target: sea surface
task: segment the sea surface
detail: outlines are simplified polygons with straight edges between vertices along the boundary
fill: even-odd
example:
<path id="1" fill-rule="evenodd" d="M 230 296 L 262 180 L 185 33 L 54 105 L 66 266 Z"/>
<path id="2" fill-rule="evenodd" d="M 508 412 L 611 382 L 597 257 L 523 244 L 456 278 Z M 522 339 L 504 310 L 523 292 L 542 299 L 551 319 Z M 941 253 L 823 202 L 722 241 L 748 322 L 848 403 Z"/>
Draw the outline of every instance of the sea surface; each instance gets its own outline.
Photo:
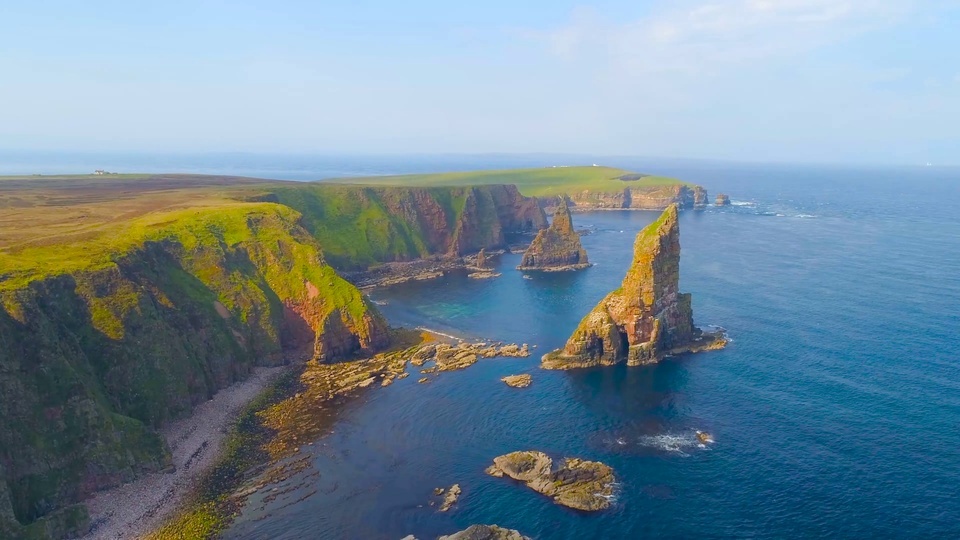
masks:
<path id="1" fill-rule="evenodd" d="M 520 255 L 500 256 L 498 280 L 471 280 L 462 275 L 375 291 L 372 296 L 392 324 L 429 328 L 465 338 L 530 343 L 535 354 L 528 359 L 487 359 L 464 371 L 444 373 L 428 384 L 417 384 L 417 373 L 386 388 L 368 388 L 344 405 L 330 434 L 301 448 L 313 465 L 278 487 L 255 494 L 225 536 L 237 539 L 398 539 L 410 533 L 423 540 L 480 523 L 496 523 L 538 539 L 625 538 L 960 538 L 960 210 L 960 171 L 943 167 L 857 168 L 634 160 L 623 158 L 602 163 L 680 177 L 730 195 L 734 206 L 681 214 L 681 289 L 692 294 L 696 324 L 724 326 L 733 341 L 726 350 L 676 357 L 651 367 L 616 367 L 564 372 L 539 370 L 539 355 L 562 345 L 582 316 L 621 280 L 630 261 L 633 236 L 657 214 L 631 211 L 579 213 L 573 216 L 594 267 L 579 273 L 524 276 L 515 269 Z M 613 507 L 589 514 L 569 510 L 514 482 L 482 473 L 498 454 L 529 449 L 602 461 L 613 467 L 619 482 Z M 202 171 L 302 179 L 349 175 L 548 164 L 559 157 L 480 157 L 315 161 L 280 172 L 282 159 L 244 168 L 223 156 Z M 434 487 L 462 486 L 460 502 L 448 513 L 436 512 Z M 530 372 L 534 384 L 526 389 L 508 388 L 499 377 Z M 698 446 L 695 430 L 710 432 L 716 442 Z M 187 173 L 199 166 L 172 158 Z"/>

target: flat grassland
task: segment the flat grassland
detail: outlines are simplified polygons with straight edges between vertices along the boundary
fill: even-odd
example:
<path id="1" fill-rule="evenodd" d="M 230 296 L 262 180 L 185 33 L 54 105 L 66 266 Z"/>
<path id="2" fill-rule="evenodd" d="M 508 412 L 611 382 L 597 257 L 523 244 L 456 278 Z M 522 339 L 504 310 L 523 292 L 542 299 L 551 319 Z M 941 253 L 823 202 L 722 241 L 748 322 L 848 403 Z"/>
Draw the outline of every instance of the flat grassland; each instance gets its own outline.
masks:
<path id="1" fill-rule="evenodd" d="M 648 189 L 677 185 L 691 185 L 673 178 L 640 174 L 621 169 L 601 166 L 558 166 L 554 167 L 422 174 L 372 177 L 340 178 L 332 180 L 339 183 L 405 186 L 462 186 L 496 184 L 515 184 L 523 195 L 537 197 L 551 197 L 584 191 L 618 193 L 626 187 Z"/>
<path id="2" fill-rule="evenodd" d="M 110 262 L 112 258 L 148 240 L 177 235 L 177 229 L 190 227 L 195 220 L 224 219 L 232 214 L 253 210 L 264 204 L 244 202 L 243 198 L 260 191 L 253 186 L 265 182 L 247 178 L 182 175 L 78 175 L 74 176 L 41 176 L 0 177 L 0 290 L 19 287 L 36 277 L 93 269 Z"/>

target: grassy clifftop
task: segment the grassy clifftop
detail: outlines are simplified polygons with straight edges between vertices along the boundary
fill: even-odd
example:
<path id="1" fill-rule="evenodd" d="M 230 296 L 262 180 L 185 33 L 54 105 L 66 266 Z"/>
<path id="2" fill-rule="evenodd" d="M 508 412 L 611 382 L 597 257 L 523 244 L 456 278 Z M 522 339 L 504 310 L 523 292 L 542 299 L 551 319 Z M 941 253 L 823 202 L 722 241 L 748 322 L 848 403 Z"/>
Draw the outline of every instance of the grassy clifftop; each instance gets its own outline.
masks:
<path id="1" fill-rule="evenodd" d="M 617 168 L 597 166 L 573 166 L 518 169 L 406 175 L 337 179 L 341 182 L 363 184 L 409 186 L 452 186 L 502 184 L 515 184 L 523 195 L 537 197 L 553 197 L 585 191 L 614 193 L 622 191 L 626 186 L 642 189 L 654 189 L 671 186 L 690 185 L 679 180 L 667 177 L 641 174 Z"/>
<path id="2" fill-rule="evenodd" d="M 355 287 L 340 277 L 330 262 L 345 269 L 439 254 L 457 255 L 502 243 L 504 231 L 546 226 L 541 208 L 509 186 L 437 188 L 364 187 L 199 177 L 133 175 L 113 177 L 0 178 L 0 537 L 60 537 L 85 527 L 86 511 L 75 503 L 91 492 L 167 466 L 170 456 L 155 428 L 184 415 L 219 389 L 247 376 L 254 365 L 280 362 L 286 349 L 297 349 L 323 360 L 384 347 L 388 339 L 386 323 Z"/>
<path id="3" fill-rule="evenodd" d="M 0 251 L 0 344 L 0 485 L 0 524 L 0 536 L 58 536 L 84 523 L 82 507 L 69 506 L 90 492 L 166 466 L 169 458 L 163 442 L 153 429 L 171 419 L 183 416 L 222 387 L 247 375 L 253 365 L 281 361 L 284 348 L 304 348 L 318 358 L 331 358 L 386 345 L 386 323 L 355 287 L 342 279 L 324 260 L 317 240 L 299 224 L 300 214 L 289 207 L 267 203 L 231 203 L 149 213 L 75 242 L 23 244 Z"/>

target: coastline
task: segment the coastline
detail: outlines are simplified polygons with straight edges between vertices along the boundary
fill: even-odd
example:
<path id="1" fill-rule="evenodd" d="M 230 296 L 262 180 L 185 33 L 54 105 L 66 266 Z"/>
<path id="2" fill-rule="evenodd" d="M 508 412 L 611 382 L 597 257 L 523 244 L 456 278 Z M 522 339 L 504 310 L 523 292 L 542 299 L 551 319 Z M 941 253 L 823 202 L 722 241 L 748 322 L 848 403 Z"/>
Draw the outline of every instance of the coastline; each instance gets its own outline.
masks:
<path id="1" fill-rule="evenodd" d="M 96 494 L 84 502 L 88 508 L 92 528 L 81 540 L 101 540 L 143 537 L 158 529 L 164 522 L 180 511 L 197 489 L 199 479 L 211 470 L 223 456 L 224 443 L 243 409 L 274 384 L 281 375 L 294 369 L 297 364 L 283 366 L 255 368 L 247 379 L 217 392 L 212 399 L 197 406 L 189 417 L 177 420 L 160 431 L 171 449 L 174 471 L 167 473 L 151 473 L 129 483 Z"/>

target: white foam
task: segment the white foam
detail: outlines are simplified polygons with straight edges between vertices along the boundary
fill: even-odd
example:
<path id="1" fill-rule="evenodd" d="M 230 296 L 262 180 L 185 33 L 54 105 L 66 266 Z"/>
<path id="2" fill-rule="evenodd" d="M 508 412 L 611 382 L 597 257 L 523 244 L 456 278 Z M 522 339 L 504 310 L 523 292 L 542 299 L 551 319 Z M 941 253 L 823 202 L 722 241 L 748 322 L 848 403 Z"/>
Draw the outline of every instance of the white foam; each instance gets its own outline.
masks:
<path id="1" fill-rule="evenodd" d="M 735 206 L 746 206 L 755 207 L 756 203 L 755 202 L 747 201 L 731 201 L 730 205 Z"/>
<path id="2" fill-rule="evenodd" d="M 451 339 L 461 340 L 461 338 L 435 330 L 422 326 L 418 326 L 416 329 Z"/>

